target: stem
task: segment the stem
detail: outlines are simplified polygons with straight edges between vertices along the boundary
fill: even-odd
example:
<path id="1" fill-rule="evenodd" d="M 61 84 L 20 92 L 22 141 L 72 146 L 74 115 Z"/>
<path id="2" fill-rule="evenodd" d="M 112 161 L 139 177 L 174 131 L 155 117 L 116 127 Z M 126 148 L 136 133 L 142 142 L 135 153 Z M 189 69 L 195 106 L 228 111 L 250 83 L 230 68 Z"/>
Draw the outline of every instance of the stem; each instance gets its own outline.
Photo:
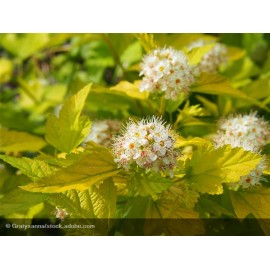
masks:
<path id="1" fill-rule="evenodd" d="M 109 48 L 110 49 L 116 65 L 120 65 L 118 66 L 123 70 L 121 71 L 125 72 L 125 69 L 122 64 L 120 60 L 120 58 L 111 41 L 106 34 L 101 34 L 101 35 L 103 39 L 107 44 Z"/>
<path id="2" fill-rule="evenodd" d="M 160 104 L 159 113 L 162 117 L 164 115 L 165 111 L 166 103 L 166 101 L 163 95 L 160 99 Z"/>
<path id="3" fill-rule="evenodd" d="M 136 98 L 136 104 L 138 108 L 142 113 L 144 116 L 145 113 L 142 105 L 139 99 L 138 101 Z"/>
<path id="4" fill-rule="evenodd" d="M 173 122 L 173 120 L 172 113 L 169 113 L 170 123 L 171 125 Z"/>

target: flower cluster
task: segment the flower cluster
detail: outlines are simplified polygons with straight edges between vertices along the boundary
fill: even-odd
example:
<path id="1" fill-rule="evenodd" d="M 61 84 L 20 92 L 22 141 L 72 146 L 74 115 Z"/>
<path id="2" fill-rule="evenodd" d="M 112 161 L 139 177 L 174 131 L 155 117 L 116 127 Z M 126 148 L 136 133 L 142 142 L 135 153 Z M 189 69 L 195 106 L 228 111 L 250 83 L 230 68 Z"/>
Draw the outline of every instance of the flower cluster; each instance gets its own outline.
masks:
<path id="1" fill-rule="evenodd" d="M 258 117 L 256 112 L 244 115 L 230 116 L 228 118 L 222 119 L 218 122 L 218 129 L 221 134 L 226 138 L 240 139 L 243 143 L 252 144 L 253 152 L 261 150 L 266 144 L 270 142 L 270 124 L 262 118 Z"/>
<path id="2" fill-rule="evenodd" d="M 216 73 L 221 65 L 226 64 L 227 60 L 227 50 L 226 46 L 220 43 L 215 43 L 214 47 L 204 55 L 201 61 L 198 65 L 197 68 L 197 72 L 200 73 L 209 73 L 211 74 Z M 201 47 L 205 45 L 213 43 L 208 41 L 202 40 L 197 40 L 192 43 L 188 46 L 188 50 L 191 51 L 192 49 Z"/>
<path id="3" fill-rule="evenodd" d="M 91 141 L 92 141 L 100 145 L 107 147 L 111 145 L 111 141 L 113 136 L 119 133 L 119 132 L 121 128 L 121 122 L 117 120 L 100 120 L 98 121 L 94 121 L 92 124 L 91 129 L 87 137 L 85 138 L 84 143 Z"/>
<path id="4" fill-rule="evenodd" d="M 67 211 L 65 209 L 61 209 L 57 207 L 56 208 L 56 209 L 54 213 L 56 217 L 57 218 L 61 219 L 63 221 L 66 217 L 67 216 L 69 215 Z"/>
<path id="5" fill-rule="evenodd" d="M 178 51 L 174 49 L 170 48 L 164 48 L 162 49 L 157 49 L 153 51 L 145 56 L 141 65 L 141 69 L 140 76 L 144 76 L 141 83 L 140 87 L 140 91 L 147 91 L 151 93 L 165 93 L 165 98 L 168 99 L 176 100 L 179 96 L 182 93 L 186 94 L 189 90 L 190 85 L 194 82 L 193 68 L 189 65 L 188 60 L 186 56 L 182 51 Z"/>
<path id="6" fill-rule="evenodd" d="M 225 119 L 220 120 L 218 124 L 218 132 L 213 138 L 214 143 L 217 148 L 226 145 L 231 145 L 233 148 L 238 147 L 242 147 L 244 150 L 249 151 L 256 153 L 259 153 L 263 146 L 265 146 L 270 140 L 270 124 L 262 118 L 258 117 L 256 113 L 249 113 L 251 114 L 243 115 L 231 116 Z M 259 184 L 263 181 L 262 174 L 265 169 L 266 169 L 265 158 L 263 157 L 262 161 L 258 164 L 256 168 L 249 173 L 249 175 L 243 176 L 240 179 L 238 183 L 241 187 L 246 188 Z"/>
<path id="7" fill-rule="evenodd" d="M 173 177 L 173 172 L 178 154 L 173 148 L 176 140 L 176 136 L 169 126 L 164 123 L 160 118 L 153 117 L 149 119 L 143 119 L 138 122 L 130 121 L 120 136 L 114 138 L 113 149 L 113 153 L 115 157 L 115 160 L 119 165 L 127 170 L 134 164 L 147 170 L 152 170 L 156 172 L 161 171 Z"/>

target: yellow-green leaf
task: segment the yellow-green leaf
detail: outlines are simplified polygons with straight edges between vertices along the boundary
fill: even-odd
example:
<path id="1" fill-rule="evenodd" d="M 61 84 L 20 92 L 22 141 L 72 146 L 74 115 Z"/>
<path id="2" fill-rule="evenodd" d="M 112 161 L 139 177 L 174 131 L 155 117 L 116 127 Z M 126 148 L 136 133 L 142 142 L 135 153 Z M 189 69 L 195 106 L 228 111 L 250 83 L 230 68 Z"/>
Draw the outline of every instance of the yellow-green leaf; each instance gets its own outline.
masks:
<path id="1" fill-rule="evenodd" d="M 201 62 L 202 59 L 204 55 L 212 49 L 215 45 L 215 43 L 211 43 L 213 44 L 209 44 L 196 48 L 192 49 L 187 55 L 189 60 L 190 65 L 196 65 Z"/>
<path id="2" fill-rule="evenodd" d="M 154 39 L 154 35 L 152 34 L 142 33 L 138 33 L 140 34 L 135 34 L 135 36 L 140 42 L 142 46 L 145 50 L 147 52 L 148 52 L 155 49 L 158 46 L 155 40 Z"/>
<path id="3" fill-rule="evenodd" d="M 127 81 L 121 81 L 121 82 L 114 86 L 110 88 L 110 89 L 114 91 L 123 93 L 135 99 L 137 99 L 144 100 L 148 98 L 149 94 L 148 92 L 140 92 L 139 87 L 140 81 L 134 81 L 134 83 L 131 83 Z"/>
<path id="4" fill-rule="evenodd" d="M 21 211 L 26 210 L 42 202 L 46 199 L 47 196 L 45 194 L 33 193 L 22 190 L 18 188 L 15 189 L 5 194 L 0 200 L 0 216 L 9 214 Z"/>
<path id="5" fill-rule="evenodd" d="M 42 138 L 32 135 L 29 134 L 25 132 L 21 132 L 0 128 L 0 152 L 9 152 L 30 151 L 37 151 L 43 148 L 46 144 L 46 143 Z"/>
<path id="6" fill-rule="evenodd" d="M 41 160 L 32 159 L 24 157 L 22 158 L 17 158 L 8 156 L 0 155 L 0 159 L 8 163 L 14 167 L 20 170 L 21 173 L 26 175 L 34 180 L 34 181 L 46 176 L 54 174 L 58 169 L 58 167 L 56 166 L 50 165 L 45 162 Z"/>
<path id="7" fill-rule="evenodd" d="M 240 59 L 244 57 L 246 55 L 246 51 L 240 48 L 236 47 L 232 47 L 228 46 L 227 49 L 228 52 L 227 53 L 229 60 L 235 61 Z"/>
<path id="8" fill-rule="evenodd" d="M 88 117 L 84 116 L 80 116 L 82 110 L 86 99 L 91 87 L 91 84 L 89 84 L 65 102 L 59 114 L 59 117 L 52 115 L 49 117 L 46 126 L 46 133 L 45 137 L 48 142 L 56 148 L 61 151 L 69 153 L 81 143 L 88 134 L 90 130 L 91 123 Z"/>
<path id="9" fill-rule="evenodd" d="M 270 215 L 270 189 L 268 188 L 260 187 L 256 189 L 245 190 L 241 191 L 234 192 L 236 191 L 231 191 L 230 196 L 231 194 L 231 200 L 236 214 L 239 219 L 245 219 L 250 213 L 257 219 L 266 235 L 270 235 L 270 221 L 269 223 Z"/>
<path id="10" fill-rule="evenodd" d="M 219 114 L 219 112 L 217 104 L 214 102 L 212 102 L 206 98 L 200 95 L 196 95 L 196 97 L 204 106 L 213 116 L 218 116 Z"/>
<path id="11" fill-rule="evenodd" d="M 220 75 L 216 74 L 215 75 L 211 74 L 202 74 L 199 78 L 195 85 L 194 84 L 191 88 L 191 92 L 207 94 L 218 95 L 223 95 L 233 97 L 250 103 L 258 106 L 265 109 L 265 110 L 269 111 L 269 109 L 258 101 L 250 97 L 245 93 L 237 89 L 233 88 L 233 87 L 229 81 L 224 77 Z"/>
<path id="12" fill-rule="evenodd" d="M 197 147 L 205 145 L 212 145 L 211 141 L 203 138 L 197 137 L 191 139 L 187 139 L 183 137 L 178 137 L 175 144 L 175 148 L 178 148 L 188 146 L 195 146 Z"/>
<path id="13" fill-rule="evenodd" d="M 232 191 L 230 192 L 232 203 L 236 214 L 238 218 L 242 219 L 246 218 L 249 214 L 253 214 L 257 219 L 269 219 L 270 217 L 270 189 L 268 188 L 260 187 L 256 189 L 249 189 L 241 191 L 236 191 L 238 192 Z"/>
<path id="14" fill-rule="evenodd" d="M 10 80 L 12 73 L 13 69 L 13 65 L 11 61 L 7 59 L 3 58 L 0 58 L 0 83 L 4 83 Z"/>
<path id="15" fill-rule="evenodd" d="M 70 218 L 84 218 L 88 219 L 93 218 L 102 218 L 102 219 L 115 217 L 116 203 L 116 187 L 112 180 L 105 180 L 99 187 L 93 186 L 83 191 L 79 191 L 74 189 L 58 194 L 53 194 L 49 200 L 51 204 L 59 208 L 64 209 L 68 212 Z"/>
<path id="16" fill-rule="evenodd" d="M 21 59 L 24 59 L 30 56 L 38 51 L 44 47 L 49 41 L 49 34 L 45 33 L 36 34 L 38 33 L 31 34 L 33 33 L 25 34 L 17 34 L 9 33 L 7 34 L 2 34 L 0 38 L 0 44 L 8 51 Z"/>
<path id="17" fill-rule="evenodd" d="M 199 214 L 193 210 L 194 205 L 197 200 L 197 196 L 192 195 L 193 202 L 186 204 L 185 196 L 190 193 L 186 190 L 182 190 L 183 186 L 177 187 L 171 187 L 169 190 L 165 191 L 159 199 L 155 201 L 150 201 L 147 211 L 146 216 L 147 220 L 145 226 L 145 231 L 146 235 L 152 235 L 154 234 L 159 235 L 163 233 L 170 235 L 199 235 L 204 233 L 204 229 L 202 221 L 199 218 Z M 192 208 L 189 208 L 190 205 Z"/>
<path id="18" fill-rule="evenodd" d="M 211 42 L 215 42 L 217 41 L 217 37 L 209 35 L 195 33 L 189 34 L 191 33 L 185 33 L 181 34 L 174 35 L 168 34 L 156 34 L 154 35 L 155 39 L 161 47 L 162 46 L 168 46 L 168 45 L 181 50 L 185 47 L 189 46 L 192 43 L 196 41 L 201 40 Z"/>
<path id="19" fill-rule="evenodd" d="M 101 181 L 117 174 L 119 170 L 114 162 L 113 156 L 112 155 L 107 148 L 95 145 L 97 146 L 92 146 L 85 150 L 85 155 L 78 161 L 77 161 L 70 166 L 62 170 L 51 176 L 44 178 L 37 182 L 26 185 L 21 187 L 22 189 L 34 192 L 55 193 L 63 192 L 71 189 L 82 190 L 88 189 L 91 186 Z"/>
<path id="20" fill-rule="evenodd" d="M 158 174 L 154 173 L 137 173 L 133 175 L 128 183 L 128 188 L 130 192 L 133 196 L 151 196 L 155 198 L 156 198 L 157 194 L 161 193 L 165 190 L 166 190 L 173 184 L 171 180 L 172 179 L 165 178 Z"/>
<path id="21" fill-rule="evenodd" d="M 221 194 L 223 191 L 222 183 L 236 182 L 239 181 L 240 177 L 246 175 L 258 165 L 262 158 L 259 154 L 254 153 L 242 150 L 244 148 L 232 148 L 228 145 L 221 148 L 215 149 L 208 145 L 199 149 L 195 152 L 190 160 L 187 160 L 185 166 L 186 180 L 191 186 L 193 188 L 202 193 L 217 194 Z"/>

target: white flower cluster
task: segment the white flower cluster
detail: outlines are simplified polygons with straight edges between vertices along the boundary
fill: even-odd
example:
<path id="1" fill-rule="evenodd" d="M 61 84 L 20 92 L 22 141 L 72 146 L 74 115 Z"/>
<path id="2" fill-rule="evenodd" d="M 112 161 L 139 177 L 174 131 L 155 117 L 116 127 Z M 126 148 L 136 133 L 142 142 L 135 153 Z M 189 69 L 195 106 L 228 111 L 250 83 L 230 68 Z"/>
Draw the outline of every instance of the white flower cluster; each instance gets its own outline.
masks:
<path id="1" fill-rule="evenodd" d="M 129 171 L 131 165 L 135 164 L 136 165 L 147 170 L 152 170 L 156 172 L 161 171 L 173 177 L 173 172 L 177 159 L 178 153 L 173 149 L 176 138 L 176 136 L 169 126 L 164 123 L 161 118 L 152 117 L 151 119 L 143 119 L 139 122 L 135 122 L 131 120 L 123 131 L 122 135 L 115 137 L 113 145 L 113 151 L 115 158 L 115 160 L 119 165 Z"/>
<path id="2" fill-rule="evenodd" d="M 119 132 L 121 128 L 121 122 L 117 120 L 101 120 L 97 121 L 94 121 L 92 124 L 91 129 L 87 137 L 85 138 L 84 143 L 91 141 L 92 141 L 98 144 L 106 147 L 110 146 L 112 141 L 111 141 L 113 136 L 119 133 Z"/>
<path id="3" fill-rule="evenodd" d="M 226 46 L 220 43 L 215 43 L 215 46 L 206 53 L 203 57 L 201 61 L 198 65 L 197 68 L 197 72 L 200 73 L 209 73 L 211 74 L 216 73 L 221 65 L 226 64 L 227 60 L 227 54 L 228 52 Z M 192 43 L 188 46 L 188 50 L 191 51 L 192 49 L 201 47 L 205 45 L 213 43 L 214 42 L 202 40 L 197 40 Z"/>
<path id="4" fill-rule="evenodd" d="M 242 147 L 244 150 L 249 151 L 256 153 L 259 153 L 263 146 L 270 142 L 270 124 L 262 118 L 258 117 L 256 113 L 257 112 L 244 115 L 231 116 L 226 119 L 223 119 L 218 122 L 218 132 L 213 138 L 214 143 L 217 148 L 226 145 L 231 145 L 233 148 L 238 147 Z M 263 157 L 262 161 L 257 165 L 256 169 L 251 171 L 249 175 L 243 176 L 240 179 L 238 183 L 241 187 L 246 188 L 259 184 L 264 180 L 262 176 L 263 172 L 266 168 L 265 162 L 265 158 Z"/>
<path id="5" fill-rule="evenodd" d="M 254 112 L 249 114 L 243 115 L 230 116 L 226 119 L 221 119 L 218 123 L 218 129 L 222 135 L 223 133 L 225 138 L 230 138 L 239 139 L 242 141 L 246 141 L 247 144 L 251 144 L 253 148 L 253 151 L 258 151 L 262 149 L 266 144 L 270 142 L 270 124 L 262 118 L 258 117 L 256 112 Z"/>
<path id="6" fill-rule="evenodd" d="M 57 207 L 56 208 L 56 209 L 54 213 L 56 217 L 57 218 L 61 219 L 63 221 L 66 217 L 67 216 L 69 215 L 67 211 L 65 209 L 61 209 Z"/>
<path id="7" fill-rule="evenodd" d="M 165 48 L 161 49 L 157 49 L 153 51 L 145 56 L 141 65 L 141 69 L 140 76 L 144 76 L 141 83 L 140 88 L 140 92 L 147 91 L 153 93 L 165 93 L 165 98 L 168 99 L 176 100 L 179 96 L 182 93 L 186 94 L 188 92 L 191 85 L 194 81 L 193 68 L 189 65 L 188 60 L 186 56 L 182 51 L 178 51 L 172 48 Z"/>

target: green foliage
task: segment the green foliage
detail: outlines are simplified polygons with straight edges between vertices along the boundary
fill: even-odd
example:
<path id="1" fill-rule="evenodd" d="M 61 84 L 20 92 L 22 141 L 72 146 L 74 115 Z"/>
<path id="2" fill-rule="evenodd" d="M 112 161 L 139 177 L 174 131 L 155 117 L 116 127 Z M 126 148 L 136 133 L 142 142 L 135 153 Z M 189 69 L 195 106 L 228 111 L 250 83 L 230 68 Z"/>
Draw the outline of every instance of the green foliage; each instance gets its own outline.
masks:
<path id="1" fill-rule="evenodd" d="M 143 48 L 144 48 L 146 52 L 148 52 L 156 48 L 157 46 L 157 45 L 154 39 L 154 35 L 152 34 L 140 33 L 142 34 L 135 34 L 135 36 L 140 42 Z"/>
<path id="2" fill-rule="evenodd" d="M 2 47 L 3 47 L 8 51 L 22 60 L 32 55 L 42 48 L 43 48 L 45 44 L 49 41 L 49 34 L 43 33 L 45 34 L 23 34 L 19 35 L 13 34 L 7 34 L 1 35 L 0 39 L 0 43 Z"/>
<path id="3" fill-rule="evenodd" d="M 10 130 L 8 130 L 0 128 L 0 134 L 1 138 L 0 145 L 0 152 L 10 152 L 31 151 L 37 151 L 43 148 L 46 144 L 46 143 L 42 138 L 32 135 L 29 134 L 25 132 L 21 132 Z"/>
<path id="4" fill-rule="evenodd" d="M 259 222 L 264 232 L 268 235 L 270 231 L 270 225 L 269 221 L 270 215 L 270 189 L 258 188 L 259 189 L 245 191 L 231 192 L 231 198 L 234 209 L 236 214 L 239 219 L 245 219 L 248 215 L 252 214 Z"/>
<path id="5" fill-rule="evenodd" d="M 173 184 L 171 180 L 167 178 L 165 178 L 160 175 L 156 173 L 147 173 L 149 174 L 142 172 L 144 173 L 136 173 L 132 176 L 130 178 L 130 182 L 129 180 L 128 186 L 130 193 L 133 196 L 151 196 L 156 199 L 157 194 L 161 193 L 165 190 L 166 190 Z"/>
<path id="6" fill-rule="evenodd" d="M 27 192 L 17 188 L 7 193 L 2 197 L 0 199 L 0 215 L 3 216 L 13 213 L 19 212 L 21 211 L 28 210 L 29 208 L 38 204 L 46 199 L 47 195 L 43 194 Z"/>
<path id="7" fill-rule="evenodd" d="M 98 188 L 93 186 L 86 190 L 80 191 L 74 189 L 61 193 L 51 195 L 49 201 L 55 206 L 59 208 L 64 209 L 68 212 L 70 218 L 83 218 L 87 219 L 94 218 L 115 218 L 116 202 L 116 187 L 112 180 L 108 179 L 103 182 Z"/>
<path id="8" fill-rule="evenodd" d="M 11 223 L 14 219 L 21 223 L 30 224 L 41 219 L 50 224 L 61 223 L 62 227 L 55 234 L 82 235 L 201 235 L 245 233 L 252 234 L 262 233 L 270 235 L 269 209 L 270 205 L 270 168 L 269 143 L 262 146 L 259 153 L 248 152 L 241 148 L 233 148 L 229 145 L 215 149 L 212 140 L 217 130 L 216 123 L 223 117 L 233 114 L 245 114 L 256 110 L 259 116 L 270 122 L 270 66 L 269 35 L 259 33 L 255 34 L 154 34 L 150 33 L 132 34 L 42 34 L 0 34 L 0 218 Z M 139 121 L 153 116 L 162 118 L 171 128 L 177 162 L 175 166 L 163 157 L 173 169 L 170 175 L 165 175 L 160 164 L 160 171 L 147 170 L 149 163 L 143 163 L 142 168 L 132 164 L 128 169 L 120 166 L 112 150 L 113 137 L 125 132 L 126 123 L 130 120 Z M 143 56 L 157 48 L 171 48 L 183 51 L 194 71 L 194 82 L 174 100 L 164 98 L 165 88 L 159 94 L 139 90 L 143 78 L 140 74 Z M 205 62 L 217 42 L 223 44 L 227 51 L 227 60 L 213 73 L 199 73 L 198 65 Z M 265 165 L 258 185 L 245 188 L 238 185 L 240 177 L 250 174 L 260 163 Z M 106 124 L 98 126 L 98 120 L 115 120 L 122 124 L 121 131 L 106 131 Z M 206 45 L 189 50 L 189 46 L 195 41 L 206 41 Z M 237 230 L 225 224 L 228 219 L 237 220 Z M 125 155 L 133 148 L 133 138 L 128 138 L 132 144 L 118 146 L 126 148 Z M 78 223 L 87 227 L 83 228 L 69 228 L 64 226 Z M 159 88 L 158 77 L 161 66 L 152 82 Z M 108 138 L 106 146 L 99 145 L 99 138 Z M 244 225 L 252 219 L 256 226 Z M 60 218 L 58 211 L 64 211 L 64 216 Z M 36 233 L 27 229 L 28 236 Z M 143 157 L 139 150 L 137 159 Z M 152 138 L 158 146 L 157 138 Z M 173 75 L 174 70 L 166 71 Z"/>
<path id="9" fill-rule="evenodd" d="M 80 116 L 82 110 L 86 99 L 92 85 L 88 85 L 83 89 L 66 101 L 60 111 L 59 116 L 51 115 L 48 119 L 46 126 L 46 133 L 45 137 L 48 142 L 56 148 L 62 151 L 69 153 L 81 143 L 88 134 L 90 129 L 91 123 L 88 117 L 84 116 Z"/>
<path id="10" fill-rule="evenodd" d="M 215 44 L 207 44 L 207 45 L 197 48 L 192 49 L 190 53 L 188 54 L 189 62 L 192 65 L 196 65 L 201 62 L 202 59 L 204 55 L 212 49 L 213 49 L 214 45 Z"/>
<path id="11" fill-rule="evenodd" d="M 53 174 L 59 169 L 55 166 L 51 165 L 41 160 L 32 159 L 28 158 L 17 158 L 8 156 L 0 155 L 0 159 L 1 159 L 16 168 L 19 169 L 21 173 L 26 175 L 35 181 L 46 176 L 48 176 Z"/>
<path id="12" fill-rule="evenodd" d="M 184 172 L 186 173 L 185 178 L 187 182 L 191 185 L 191 187 L 202 193 L 217 194 L 221 194 L 223 191 L 222 183 L 231 183 L 239 181 L 240 177 L 249 174 L 250 171 L 255 169 L 261 160 L 261 155 L 245 151 L 241 148 L 232 148 L 228 145 L 217 149 L 208 146 L 202 147 L 192 155 L 192 158 L 186 161 Z M 205 159 L 205 163 L 201 161 Z"/>
<path id="13" fill-rule="evenodd" d="M 13 65 L 11 61 L 7 59 L 3 58 L 0 58 L 0 83 L 4 83 L 9 81 L 11 77 L 12 73 Z"/>
<path id="14" fill-rule="evenodd" d="M 146 234 L 158 234 L 165 233 L 171 235 L 198 235 L 203 234 L 204 230 L 203 223 L 199 219 L 199 215 L 189 207 L 194 205 L 197 200 L 197 195 L 195 195 L 186 190 L 183 190 L 183 186 L 181 187 L 173 187 L 163 193 L 163 195 L 159 199 L 155 201 L 151 201 L 146 215 L 149 220 L 145 226 L 146 230 Z M 187 200 L 189 201 L 187 204 Z"/>
<path id="15" fill-rule="evenodd" d="M 210 94 L 219 95 L 227 95 L 233 97 L 234 97 L 247 101 L 251 102 L 256 103 L 256 101 L 250 98 L 244 93 L 238 90 L 233 88 L 229 82 L 225 77 L 218 75 L 213 75 L 203 74 L 199 79 L 199 80 L 193 88 L 192 86 L 192 91 L 198 93 Z"/>
<path id="16" fill-rule="evenodd" d="M 33 192 L 52 193 L 58 193 L 73 189 L 80 190 L 84 190 L 93 185 L 115 175 L 119 172 L 111 154 L 105 147 L 95 146 L 91 146 L 85 150 L 85 154 L 77 161 L 72 164 L 72 165 L 62 169 L 55 174 L 51 176 L 45 177 L 39 181 L 34 183 L 31 183 L 25 186 L 21 187 L 22 189 Z"/>
<path id="17" fill-rule="evenodd" d="M 140 81 L 135 81 L 133 84 L 127 81 L 121 81 L 120 83 L 115 86 L 110 88 L 112 90 L 123 93 L 128 96 L 135 99 L 144 100 L 148 98 L 149 94 L 150 93 L 144 92 L 140 92 L 139 89 L 139 85 Z"/>

